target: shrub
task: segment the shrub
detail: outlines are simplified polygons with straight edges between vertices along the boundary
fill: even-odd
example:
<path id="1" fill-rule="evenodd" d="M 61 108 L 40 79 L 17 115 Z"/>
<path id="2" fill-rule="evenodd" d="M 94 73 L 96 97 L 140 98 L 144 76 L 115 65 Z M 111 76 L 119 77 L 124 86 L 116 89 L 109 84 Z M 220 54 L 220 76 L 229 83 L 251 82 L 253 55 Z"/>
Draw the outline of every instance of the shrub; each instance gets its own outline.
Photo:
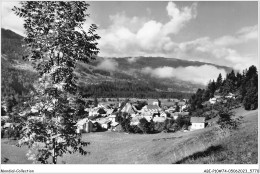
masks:
<path id="1" fill-rule="evenodd" d="M 173 127 L 172 127 L 174 123 L 174 119 L 166 119 L 164 122 L 164 130 L 162 130 L 167 132 L 171 129 L 173 129 Z"/>
<path id="2" fill-rule="evenodd" d="M 227 129 L 232 130 L 237 129 L 241 122 L 242 117 L 241 117 L 234 119 L 230 117 L 233 116 L 233 111 L 232 113 L 229 109 L 225 108 L 222 108 L 224 109 L 220 110 L 219 114 L 220 118 L 217 123 L 220 125 L 220 128 L 225 129 Z"/>
<path id="3" fill-rule="evenodd" d="M 141 129 L 136 125 L 132 125 L 130 131 L 132 133 L 142 133 Z"/>
<path id="4" fill-rule="evenodd" d="M 4 138 L 5 136 L 5 129 L 1 128 L 1 138 Z"/>
<path id="5" fill-rule="evenodd" d="M 150 124 L 145 118 L 141 118 L 139 121 L 139 124 L 138 125 L 141 131 L 146 134 L 146 133 L 150 133 L 151 132 L 150 129 L 151 129 Z"/>
<path id="6" fill-rule="evenodd" d="M 179 130 L 180 129 L 184 127 L 185 125 L 185 128 L 189 126 L 190 125 L 190 121 L 188 117 L 184 117 L 180 116 L 176 119 L 176 123 Z"/>
<path id="7" fill-rule="evenodd" d="M 162 132 L 163 131 L 165 126 L 164 122 L 158 122 L 154 123 L 154 131 L 158 132 Z"/>

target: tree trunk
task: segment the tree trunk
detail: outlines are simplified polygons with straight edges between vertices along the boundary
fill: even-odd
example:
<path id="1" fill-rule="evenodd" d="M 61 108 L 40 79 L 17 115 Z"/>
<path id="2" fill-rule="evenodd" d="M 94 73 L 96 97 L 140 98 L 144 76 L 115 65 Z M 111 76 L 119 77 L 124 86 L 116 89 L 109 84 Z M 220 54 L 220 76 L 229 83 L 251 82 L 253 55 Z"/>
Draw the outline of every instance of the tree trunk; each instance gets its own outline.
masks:
<path id="1" fill-rule="evenodd" d="M 53 140 L 53 157 L 52 155 L 53 160 L 53 164 L 57 164 L 57 159 L 55 151 L 56 147 L 55 149 L 56 145 L 56 142 L 54 137 Z"/>

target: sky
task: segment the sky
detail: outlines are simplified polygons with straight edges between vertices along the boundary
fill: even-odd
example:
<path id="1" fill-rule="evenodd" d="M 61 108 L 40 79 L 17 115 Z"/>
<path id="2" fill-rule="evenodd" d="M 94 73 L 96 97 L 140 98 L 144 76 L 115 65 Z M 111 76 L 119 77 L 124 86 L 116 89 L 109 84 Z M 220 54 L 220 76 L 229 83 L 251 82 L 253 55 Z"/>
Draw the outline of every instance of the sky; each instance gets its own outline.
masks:
<path id="1" fill-rule="evenodd" d="M 170 58 L 175 58 L 193 61 L 199 61 L 228 66 L 240 71 L 252 65 L 258 65 L 258 5 L 257 1 L 245 2 L 247 1 L 211 1 L 202 1 L 198 2 L 192 1 L 178 1 L 174 2 L 162 1 L 120 1 L 98 1 L 94 2 L 90 2 L 89 12 L 90 16 L 84 25 L 84 29 L 87 29 L 91 23 L 97 24 L 98 28 L 97 32 L 102 38 L 98 41 L 100 50 L 99 56 L 108 57 L 115 57 L 160 56 Z M 2 27 L 24 35 L 23 24 L 22 20 L 13 14 L 11 8 L 19 2 L 2 2 Z"/>

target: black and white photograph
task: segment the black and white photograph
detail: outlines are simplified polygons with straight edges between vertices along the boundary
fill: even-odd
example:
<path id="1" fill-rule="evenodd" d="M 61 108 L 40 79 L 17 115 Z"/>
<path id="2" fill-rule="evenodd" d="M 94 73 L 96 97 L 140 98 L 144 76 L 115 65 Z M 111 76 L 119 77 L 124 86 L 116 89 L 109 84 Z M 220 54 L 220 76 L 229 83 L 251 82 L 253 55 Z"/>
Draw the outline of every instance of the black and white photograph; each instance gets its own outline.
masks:
<path id="1" fill-rule="evenodd" d="M 182 172 L 219 173 L 258 173 L 258 67 L 258 1 L 1 1 L 1 172 L 12 173 L 29 173 L 46 172 L 58 164 L 60 169 L 58 173 L 66 173 L 67 167 L 77 164 L 76 173 L 85 173 L 88 166 L 99 164 L 96 168 L 131 164 L 128 170 L 120 170 L 129 173 L 137 166 L 147 166 L 146 173 L 153 172 L 164 173 L 164 168 L 154 170 L 162 165 L 182 167 Z M 204 166 L 199 171 L 195 166 Z M 36 164 L 39 168 L 33 168 Z"/>

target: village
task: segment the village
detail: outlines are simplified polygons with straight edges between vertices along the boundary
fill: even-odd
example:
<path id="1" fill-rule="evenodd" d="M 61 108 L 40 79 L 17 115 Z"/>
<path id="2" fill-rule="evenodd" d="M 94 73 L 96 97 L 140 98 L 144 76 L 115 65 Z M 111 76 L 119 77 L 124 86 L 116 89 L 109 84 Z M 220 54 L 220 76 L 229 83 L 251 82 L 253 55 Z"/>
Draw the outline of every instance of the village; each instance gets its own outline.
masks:
<path id="1" fill-rule="evenodd" d="M 129 98 L 131 99 L 121 98 L 114 99 L 108 98 L 102 98 L 95 106 L 94 102 L 95 98 L 89 98 L 84 100 L 90 105 L 85 106 L 84 111 L 85 111 L 84 118 L 78 120 L 76 124 L 77 128 L 77 133 L 86 133 L 102 131 L 111 131 L 122 132 L 122 128 L 117 119 L 117 115 L 120 113 L 124 113 L 131 117 L 131 121 L 130 125 L 134 125 L 138 126 L 140 119 L 145 118 L 148 122 L 152 121 L 156 123 L 162 123 L 166 121 L 164 120 L 171 119 L 175 120 L 179 117 L 189 116 L 188 110 L 189 106 L 188 99 L 145 99 Z M 190 126 L 184 129 L 185 132 L 205 128 L 207 124 L 205 117 L 196 116 L 198 117 L 190 117 Z M 40 108 L 42 109 L 41 103 L 38 103 L 29 110 L 26 110 L 18 114 L 20 117 L 24 117 L 25 115 L 29 115 L 28 119 L 32 119 L 39 120 L 43 121 L 44 117 L 37 116 L 39 112 Z M 203 103 L 203 105 L 213 105 L 219 102 L 226 102 L 226 99 L 235 98 L 235 94 L 230 93 L 224 97 L 219 95 L 215 95 L 214 97 Z M 1 120 L 4 124 L 1 129 L 7 130 L 8 128 L 14 129 L 15 125 L 14 121 L 7 114 L 6 116 L 2 115 Z M 7 110 L 6 102 L 2 102 L 2 106 L 4 110 Z M 52 109 L 51 105 L 47 106 L 43 106 L 50 110 Z"/>
<path id="2" fill-rule="evenodd" d="M 138 126 L 140 119 L 145 118 L 149 122 L 153 121 L 155 123 L 162 123 L 169 119 L 175 120 L 179 117 L 189 117 L 189 103 L 188 99 L 156 99 L 118 98 L 115 99 L 111 98 L 100 98 L 98 103 L 94 103 L 95 98 L 87 98 L 84 103 L 91 103 L 84 106 L 84 118 L 78 119 L 76 125 L 77 129 L 77 133 L 87 133 L 94 132 L 109 131 L 122 132 L 122 128 L 117 118 L 118 113 L 123 113 L 132 118 L 130 125 Z M 18 116 L 23 117 L 29 115 L 28 119 L 33 119 L 43 121 L 45 117 L 41 116 L 38 116 L 40 109 L 47 108 L 48 110 L 52 110 L 51 104 L 48 106 L 42 106 L 41 103 L 38 103 L 30 109 L 19 113 Z M 184 128 L 184 132 L 197 130 L 205 128 L 208 124 L 205 117 L 198 116 L 194 117 L 190 117 L 190 126 Z M 224 97 L 220 95 L 216 95 L 208 101 L 204 102 L 203 105 L 213 105 L 219 102 L 225 103 L 228 99 L 234 99 L 236 95 L 230 93 Z M 2 115 L 1 122 L 5 124 L 2 125 L 2 130 L 15 129 L 16 122 L 13 120 L 7 115 Z M 2 109 L 7 110 L 6 102 L 2 102 Z"/>
<path id="3" fill-rule="evenodd" d="M 189 116 L 188 107 L 189 109 L 188 99 L 138 99 L 134 98 L 128 99 L 121 98 L 117 103 L 109 102 L 103 102 L 99 103 L 97 107 L 92 106 L 84 110 L 88 112 L 88 117 L 85 118 L 78 121 L 77 126 L 77 133 L 84 133 L 95 132 L 99 126 L 103 130 L 116 131 L 120 132 L 122 128 L 116 118 L 119 112 L 125 113 L 131 117 L 131 125 L 138 125 L 141 118 L 145 118 L 148 122 L 152 121 L 156 123 L 159 122 L 165 122 L 166 119 L 172 119 L 176 120 L 178 117 L 182 117 Z M 205 117 L 196 116 L 198 117 L 190 117 L 190 126 L 183 131 L 191 131 L 199 129 L 203 129 L 207 125 Z M 235 94 L 230 93 L 225 96 L 216 95 L 208 101 L 203 103 L 213 105 L 219 102 L 224 102 L 231 98 L 235 99 Z M 146 104 L 139 110 L 137 108 L 140 101 Z M 103 101 L 111 101 L 111 99 L 103 99 Z"/>

